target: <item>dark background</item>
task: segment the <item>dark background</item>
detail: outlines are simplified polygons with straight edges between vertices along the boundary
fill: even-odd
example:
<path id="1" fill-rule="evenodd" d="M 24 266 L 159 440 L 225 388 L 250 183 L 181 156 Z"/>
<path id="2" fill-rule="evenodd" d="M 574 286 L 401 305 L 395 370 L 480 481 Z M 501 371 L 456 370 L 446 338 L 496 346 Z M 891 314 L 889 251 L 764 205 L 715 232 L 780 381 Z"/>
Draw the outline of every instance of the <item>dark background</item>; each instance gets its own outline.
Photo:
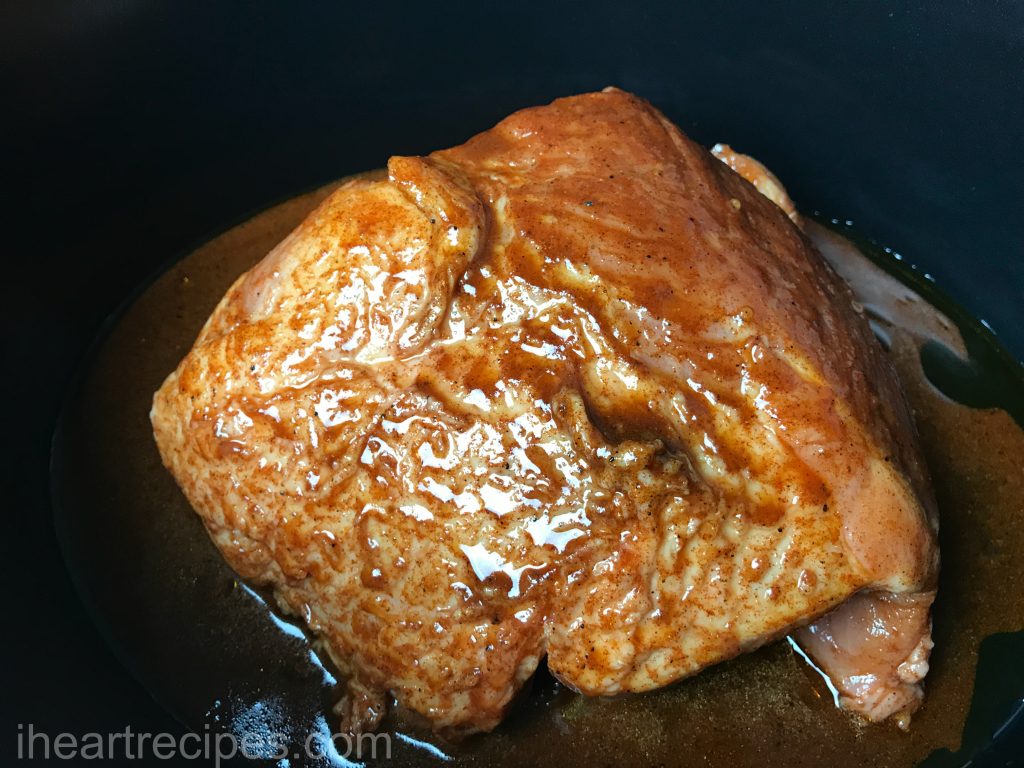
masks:
<path id="1" fill-rule="evenodd" d="M 747 3 L 412 3 L 196 3 L 137 0 L 130 2 L 28 2 L 0 7 L 0 132 L 3 136 L 2 211 L 3 413 L 6 485 L 1 555 L 7 572 L 0 699 L 3 754 L 12 754 L 19 721 L 50 732 L 181 731 L 115 661 L 76 598 L 54 540 L 47 489 L 49 440 L 71 377 L 108 316 L 155 270 L 216 232 L 277 200 L 342 175 L 383 165 L 389 154 L 422 152 L 462 141 L 517 108 L 613 83 L 647 97 L 701 142 L 726 141 L 766 162 L 782 178 L 801 207 L 853 222 L 858 230 L 895 249 L 994 329 L 1016 358 L 1024 359 L 1024 148 L 1024 4 L 954 2 Z M 1012 728 L 987 764 L 1018 765 L 1024 741 Z"/>

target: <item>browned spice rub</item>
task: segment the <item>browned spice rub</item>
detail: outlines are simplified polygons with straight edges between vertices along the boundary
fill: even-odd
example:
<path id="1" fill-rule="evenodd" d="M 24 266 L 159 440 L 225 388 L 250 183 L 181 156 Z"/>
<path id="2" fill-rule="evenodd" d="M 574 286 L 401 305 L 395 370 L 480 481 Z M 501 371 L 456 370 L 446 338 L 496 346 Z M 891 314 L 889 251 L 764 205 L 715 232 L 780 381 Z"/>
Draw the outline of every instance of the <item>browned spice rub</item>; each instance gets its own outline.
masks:
<path id="1" fill-rule="evenodd" d="M 422 158 L 392 157 L 386 180 L 357 180 L 340 187 L 265 259 L 233 285 L 178 368 L 155 395 L 152 420 L 161 455 L 230 564 L 244 577 L 273 588 L 283 608 L 303 618 L 350 680 L 340 712 L 353 730 L 377 724 L 389 693 L 441 730 L 491 729 L 544 656 L 555 676 L 588 695 L 661 687 L 833 612 L 800 633 L 801 641 L 837 682 L 847 706 L 875 720 L 915 709 L 930 647 L 929 612 L 938 564 L 935 509 L 902 391 L 847 289 L 781 209 L 638 98 L 611 89 L 519 112 L 459 147 Z"/>

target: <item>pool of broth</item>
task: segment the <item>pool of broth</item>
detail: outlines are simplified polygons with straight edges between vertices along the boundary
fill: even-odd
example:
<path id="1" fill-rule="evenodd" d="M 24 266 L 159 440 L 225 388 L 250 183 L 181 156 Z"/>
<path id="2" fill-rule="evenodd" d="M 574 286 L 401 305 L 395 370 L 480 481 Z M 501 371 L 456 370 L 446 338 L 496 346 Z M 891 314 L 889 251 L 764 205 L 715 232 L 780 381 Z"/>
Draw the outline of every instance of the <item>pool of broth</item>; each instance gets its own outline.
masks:
<path id="1" fill-rule="evenodd" d="M 837 710 L 825 681 L 784 640 L 651 694 L 586 699 L 562 687 L 542 669 L 528 685 L 505 721 L 492 733 L 448 743 L 417 727 L 399 708 L 387 717 L 392 765 L 436 764 L 439 758 L 466 765 L 690 765 L 742 767 L 848 765 L 913 766 L 928 757 L 927 766 L 959 765 L 978 744 L 986 741 L 1024 691 L 1024 635 L 994 635 L 1024 631 L 1024 433 L 1012 416 L 1024 402 L 1022 373 L 986 330 L 881 250 L 860 243 L 866 257 L 834 231 L 811 221 L 807 233 L 855 289 L 896 366 L 915 414 L 940 507 L 942 568 L 934 618 L 934 649 L 924 705 L 904 733 L 891 724 L 865 725 Z M 231 282 L 281 240 L 336 185 L 330 185 L 271 208 L 204 245 L 166 271 L 122 314 L 101 346 L 66 414 L 55 448 L 55 493 L 58 533 L 80 591 L 123 661 L 167 708 L 195 730 L 263 731 L 282 735 L 289 744 L 290 766 L 339 763 L 338 754 L 318 760 L 295 758 L 308 734 L 336 730 L 329 707 L 340 694 L 337 675 L 293 622 L 272 612 L 259 594 L 238 583 L 156 456 L 148 420 L 151 394 L 189 348 L 200 328 Z M 980 647 L 985 639 L 980 692 L 971 709 Z"/>

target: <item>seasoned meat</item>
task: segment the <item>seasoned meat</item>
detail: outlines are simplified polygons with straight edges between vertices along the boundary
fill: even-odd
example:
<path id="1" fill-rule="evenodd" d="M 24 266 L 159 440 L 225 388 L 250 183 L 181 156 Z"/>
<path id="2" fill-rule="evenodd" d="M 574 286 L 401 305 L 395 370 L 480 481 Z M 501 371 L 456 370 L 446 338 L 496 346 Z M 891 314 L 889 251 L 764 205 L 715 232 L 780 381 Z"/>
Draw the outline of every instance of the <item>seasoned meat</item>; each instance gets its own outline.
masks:
<path id="1" fill-rule="evenodd" d="M 386 178 L 344 184 L 224 296 L 189 353 L 156 394 L 151 418 L 161 455 L 229 563 L 242 577 L 273 588 L 282 607 L 306 621 L 350 681 L 339 711 L 350 730 L 376 726 L 390 695 L 442 731 L 493 729 L 542 659 L 562 682 L 589 696 L 651 690 L 772 640 L 841 607 L 806 631 L 806 648 L 843 683 L 845 705 L 876 718 L 915 707 L 928 650 L 928 611 L 937 571 L 935 510 L 903 394 L 848 289 L 779 208 L 637 97 L 611 89 L 519 112 L 461 146 L 425 157 L 392 157 Z M 867 604 L 876 605 L 899 642 L 882 642 L 859 622 Z"/>

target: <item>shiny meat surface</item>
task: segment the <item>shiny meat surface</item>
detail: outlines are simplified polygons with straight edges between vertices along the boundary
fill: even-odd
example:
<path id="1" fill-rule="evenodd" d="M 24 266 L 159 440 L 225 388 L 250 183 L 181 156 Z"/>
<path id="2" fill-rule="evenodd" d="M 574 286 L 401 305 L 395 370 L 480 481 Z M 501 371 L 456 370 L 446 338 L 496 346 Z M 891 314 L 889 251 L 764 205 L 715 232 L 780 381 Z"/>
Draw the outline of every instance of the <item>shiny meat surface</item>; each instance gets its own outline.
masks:
<path id="1" fill-rule="evenodd" d="M 901 391 L 848 290 L 779 208 L 635 96 L 609 89 L 517 113 L 464 145 L 423 158 L 392 157 L 386 179 L 349 182 L 327 199 L 298 229 L 228 291 L 189 353 L 156 394 L 151 420 L 162 456 L 229 563 L 245 578 L 273 588 L 283 609 L 303 618 L 351 680 L 339 710 L 346 728 L 376 726 L 390 695 L 441 731 L 492 729 L 544 656 L 555 676 L 587 695 L 656 689 L 822 617 L 859 591 L 888 604 L 894 592 L 919 608 L 886 613 L 901 641 L 883 646 L 840 609 L 813 626 L 807 648 L 829 672 L 853 671 L 844 702 L 871 717 L 912 710 L 921 696 L 912 670 L 926 669 L 927 609 L 937 570 L 934 507 Z"/>
<path id="2" fill-rule="evenodd" d="M 899 595 L 883 591 L 868 591 L 860 593 L 814 623 L 795 632 L 798 641 L 825 672 L 842 705 L 876 722 L 895 715 L 900 728 L 908 728 L 910 714 L 919 706 L 923 696 L 921 683 L 928 671 L 928 659 L 932 648 L 930 610 L 935 590 Z M 711 151 L 780 208 L 799 226 L 804 226 L 794 204 L 777 178 L 758 161 L 723 144 L 716 144 Z"/>

